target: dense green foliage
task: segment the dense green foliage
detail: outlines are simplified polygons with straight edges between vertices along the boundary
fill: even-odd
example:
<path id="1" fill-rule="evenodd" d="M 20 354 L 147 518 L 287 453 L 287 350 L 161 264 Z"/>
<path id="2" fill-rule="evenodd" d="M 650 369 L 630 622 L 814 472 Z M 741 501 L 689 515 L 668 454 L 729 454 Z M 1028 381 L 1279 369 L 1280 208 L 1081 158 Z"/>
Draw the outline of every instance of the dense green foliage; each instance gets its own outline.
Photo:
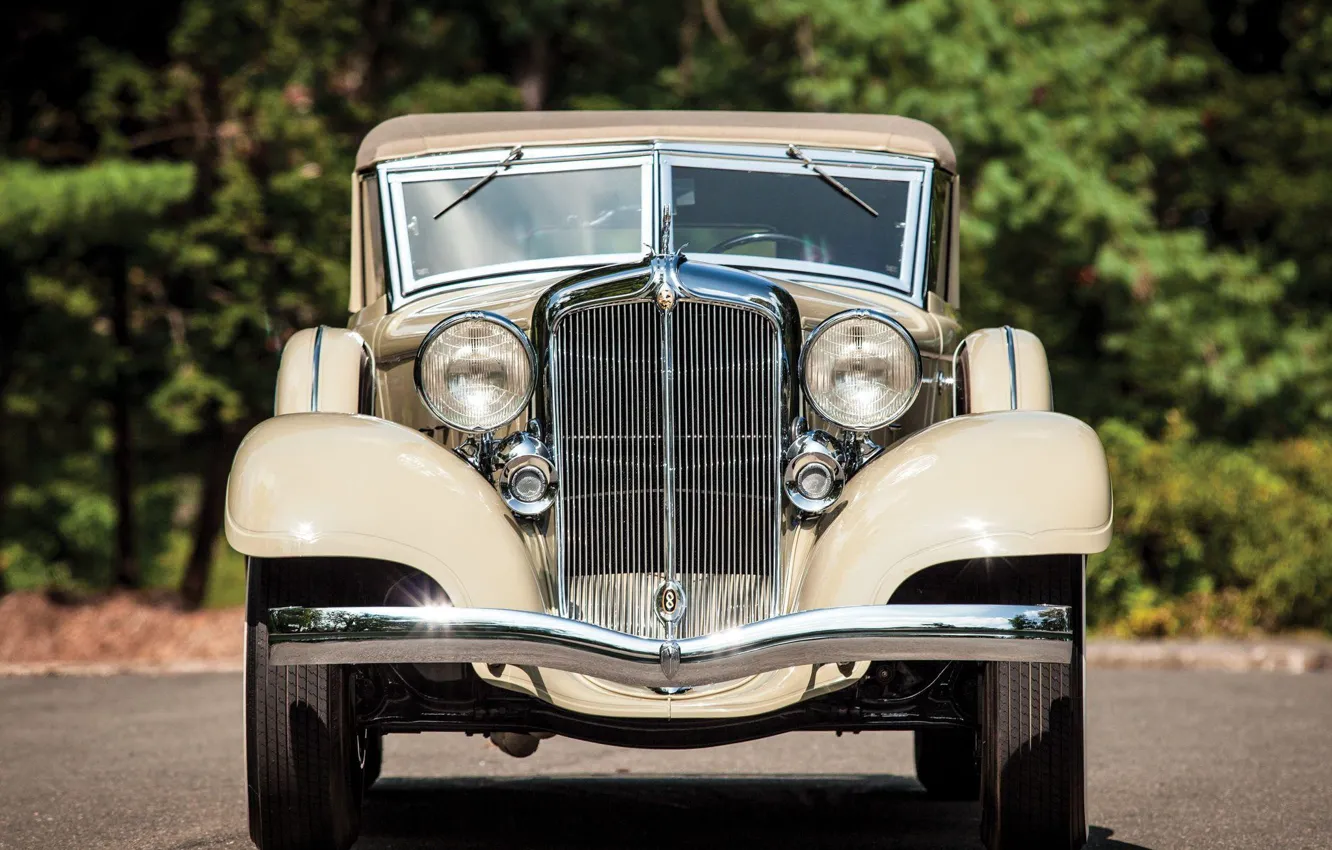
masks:
<path id="1" fill-rule="evenodd" d="M 1035 330 L 1050 350 L 1058 407 L 1097 424 L 1113 460 L 1117 518 L 1113 549 L 1093 561 L 1089 584 L 1096 621 L 1138 633 L 1332 627 L 1332 254 L 1322 225 L 1332 214 L 1332 19 L 1313 0 L 1013 0 L 696 0 L 627 9 L 609 0 L 469 3 L 327 0 L 266 4 L 245 0 L 156 0 L 133 15 L 11 7 L 0 13 L 0 145 L 0 393 L 0 575 L 9 587 L 182 582 L 187 599 L 199 600 L 216 545 L 226 461 L 238 437 L 269 410 L 278 349 L 292 329 L 338 319 L 346 281 L 347 179 L 358 138 L 377 121 L 400 112 L 533 108 L 675 107 L 894 112 L 931 120 L 956 142 L 968 196 L 964 220 L 964 314 L 972 327 L 1005 322 Z M 234 559 L 213 590 L 234 579 Z"/>

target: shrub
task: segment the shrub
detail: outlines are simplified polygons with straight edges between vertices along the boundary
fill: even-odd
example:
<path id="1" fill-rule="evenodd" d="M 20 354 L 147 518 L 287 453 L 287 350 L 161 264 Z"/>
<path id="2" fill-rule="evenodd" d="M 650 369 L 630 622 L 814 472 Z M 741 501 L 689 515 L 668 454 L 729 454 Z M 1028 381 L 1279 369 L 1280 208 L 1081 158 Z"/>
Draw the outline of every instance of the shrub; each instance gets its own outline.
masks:
<path id="1" fill-rule="evenodd" d="M 1332 631 L 1332 479 L 1332 439 L 1322 436 L 1259 443 L 1241 448 L 1197 439 L 1193 427 L 1177 413 L 1171 413 L 1164 434 L 1156 440 L 1124 422 L 1108 421 L 1099 429 L 1109 456 L 1115 491 L 1115 538 L 1107 552 L 1090 560 L 1088 580 L 1089 614 L 1094 625 L 1123 634 L 1159 634 L 1242 633 L 1251 629 L 1278 630 L 1313 628 Z"/>

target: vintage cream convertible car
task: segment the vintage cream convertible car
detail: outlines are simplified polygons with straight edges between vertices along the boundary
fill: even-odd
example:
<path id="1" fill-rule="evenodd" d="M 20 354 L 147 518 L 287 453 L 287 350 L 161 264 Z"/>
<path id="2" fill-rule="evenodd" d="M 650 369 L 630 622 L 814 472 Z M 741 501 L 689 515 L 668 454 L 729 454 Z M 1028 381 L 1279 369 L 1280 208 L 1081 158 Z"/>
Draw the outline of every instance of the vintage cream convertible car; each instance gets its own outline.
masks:
<path id="1" fill-rule="evenodd" d="M 1074 848 L 1085 841 L 1083 715 L 1084 562 L 1109 544 L 1112 504 L 1105 456 L 1094 431 L 1053 410 L 1048 365 L 1038 338 L 1014 327 L 959 330 L 958 169 L 950 143 L 927 123 L 887 116 L 694 112 L 419 114 L 379 125 L 361 144 L 353 180 L 350 323 L 299 331 L 286 345 L 277 379 L 276 414 L 249 433 L 233 462 L 226 507 L 227 540 L 249 559 L 246 706 L 251 835 L 264 850 L 350 846 L 357 834 L 362 793 L 378 774 L 386 732 L 479 732 L 509 755 L 526 756 L 552 734 L 636 748 L 706 747 L 792 731 L 914 730 L 918 778 L 930 794 L 982 800 L 982 837 L 990 848 Z"/>

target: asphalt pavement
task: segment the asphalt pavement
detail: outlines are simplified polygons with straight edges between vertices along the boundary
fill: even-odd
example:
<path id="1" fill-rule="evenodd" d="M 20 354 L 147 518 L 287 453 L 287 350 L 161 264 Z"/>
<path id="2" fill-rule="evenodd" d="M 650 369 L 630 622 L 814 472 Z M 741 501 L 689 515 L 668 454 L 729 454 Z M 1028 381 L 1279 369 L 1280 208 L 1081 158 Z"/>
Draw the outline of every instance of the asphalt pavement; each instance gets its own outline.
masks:
<path id="1" fill-rule="evenodd" d="M 808 850 L 872 847 L 935 850 L 977 847 L 978 806 L 930 801 L 913 777 L 910 735 L 802 733 L 746 744 L 696 751 L 633 751 L 552 739 L 528 760 L 511 759 L 477 737 L 436 734 L 389 737 L 383 778 L 369 794 L 359 848 L 580 848 L 584 847 L 793 848 Z M 1093 670 L 1089 676 L 1089 847 L 1110 850 L 1185 848 L 1332 848 L 1332 674 Z M 66 848 L 248 848 L 244 807 L 240 676 L 231 674 L 0 679 L 0 849 L 51 850 Z"/>

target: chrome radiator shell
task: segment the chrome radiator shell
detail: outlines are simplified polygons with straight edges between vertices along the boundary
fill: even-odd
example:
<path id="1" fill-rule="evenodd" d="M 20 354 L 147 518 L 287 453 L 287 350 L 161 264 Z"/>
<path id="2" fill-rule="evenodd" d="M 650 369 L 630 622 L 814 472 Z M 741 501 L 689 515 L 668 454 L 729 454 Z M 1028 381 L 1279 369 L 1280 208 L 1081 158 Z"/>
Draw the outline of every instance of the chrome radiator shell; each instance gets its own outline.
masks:
<path id="1" fill-rule="evenodd" d="M 743 272 L 657 256 L 645 264 L 585 275 L 554 288 L 538 306 L 533 329 L 543 363 L 540 400 L 561 480 L 554 516 L 559 614 L 617 631 L 649 638 L 686 638 L 710 633 L 779 615 L 782 584 L 780 467 L 790 409 L 791 365 L 798 350 L 799 326 L 793 302 L 775 283 Z M 664 613 L 666 593 L 680 594 L 685 606 L 673 617 Z"/>

